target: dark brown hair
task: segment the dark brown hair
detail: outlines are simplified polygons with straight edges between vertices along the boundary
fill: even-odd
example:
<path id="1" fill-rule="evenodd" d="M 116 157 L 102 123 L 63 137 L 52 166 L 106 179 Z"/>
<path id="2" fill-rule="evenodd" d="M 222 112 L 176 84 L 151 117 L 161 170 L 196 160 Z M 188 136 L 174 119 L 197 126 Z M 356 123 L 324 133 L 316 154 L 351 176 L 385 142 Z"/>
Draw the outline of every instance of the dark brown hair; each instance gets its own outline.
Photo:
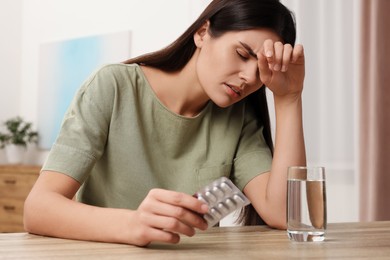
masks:
<path id="1" fill-rule="evenodd" d="M 292 13 L 282 4 L 277 0 L 213 0 L 198 18 L 178 39 L 168 46 L 158 51 L 139 56 L 125 61 L 126 64 L 135 63 L 155 67 L 167 72 L 173 72 L 181 70 L 190 60 L 196 49 L 193 37 L 197 30 L 203 26 L 205 22 L 210 21 L 210 33 L 212 37 L 218 37 L 229 31 L 237 31 L 261 28 L 271 29 L 281 37 L 284 43 L 288 43 L 294 46 L 296 37 L 296 31 L 294 17 Z M 263 135 L 273 155 L 273 145 L 270 127 L 270 122 L 265 87 L 261 87 L 259 90 L 247 97 L 250 103 L 254 108 L 258 121 L 259 127 L 263 126 Z M 256 225 L 264 223 L 251 204 L 250 204 L 241 211 L 238 221 L 246 225 Z"/>

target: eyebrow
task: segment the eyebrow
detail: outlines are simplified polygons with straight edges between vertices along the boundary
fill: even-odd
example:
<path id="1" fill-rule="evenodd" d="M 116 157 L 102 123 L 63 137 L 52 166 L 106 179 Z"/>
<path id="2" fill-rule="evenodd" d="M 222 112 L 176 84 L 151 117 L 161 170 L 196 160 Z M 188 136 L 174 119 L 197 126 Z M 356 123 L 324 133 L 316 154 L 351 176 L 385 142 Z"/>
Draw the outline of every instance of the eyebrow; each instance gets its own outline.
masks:
<path id="1" fill-rule="evenodd" d="M 255 58 L 257 59 L 257 56 L 255 52 L 254 54 L 254 52 L 247 44 L 240 41 L 239 41 L 242 46 L 248 51 L 249 55 L 250 55 Z"/>

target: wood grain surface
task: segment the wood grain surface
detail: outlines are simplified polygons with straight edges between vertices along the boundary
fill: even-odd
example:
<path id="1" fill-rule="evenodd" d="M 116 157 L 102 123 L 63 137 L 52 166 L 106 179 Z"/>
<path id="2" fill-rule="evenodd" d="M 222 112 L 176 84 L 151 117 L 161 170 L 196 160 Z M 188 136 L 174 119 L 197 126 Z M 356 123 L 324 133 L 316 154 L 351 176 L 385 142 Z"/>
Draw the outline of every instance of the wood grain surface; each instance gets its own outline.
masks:
<path id="1" fill-rule="evenodd" d="M 187 259 L 310 259 L 390 259 L 390 221 L 357 223 L 341 223 L 329 224 L 325 242 L 293 242 L 288 239 L 286 231 L 271 229 L 263 226 L 247 227 L 228 227 L 212 228 L 206 231 L 198 232 L 193 238 L 183 237 L 180 243 L 176 245 L 162 244 L 152 244 L 145 248 L 137 247 L 128 245 L 79 241 L 45 237 L 24 233 L 8 233 L 0 234 L 0 259 Z"/>

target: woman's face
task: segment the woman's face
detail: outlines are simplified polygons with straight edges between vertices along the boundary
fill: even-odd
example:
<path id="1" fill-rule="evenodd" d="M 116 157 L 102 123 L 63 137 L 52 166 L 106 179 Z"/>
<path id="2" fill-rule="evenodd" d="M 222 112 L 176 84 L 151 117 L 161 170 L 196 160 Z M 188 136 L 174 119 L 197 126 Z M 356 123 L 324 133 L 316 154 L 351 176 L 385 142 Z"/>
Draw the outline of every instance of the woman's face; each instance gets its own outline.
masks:
<path id="1" fill-rule="evenodd" d="M 221 107 L 226 107 L 241 100 L 260 88 L 263 84 L 260 80 L 257 59 L 257 54 L 262 51 L 263 42 L 267 39 L 275 41 L 280 41 L 280 37 L 275 33 L 270 30 L 264 29 L 257 29 L 241 31 L 228 32 L 217 38 L 212 38 L 206 28 L 203 32 L 199 31 L 195 38 L 195 42 L 198 48 L 199 53 L 196 66 L 198 79 L 201 86 L 210 99 L 217 105 Z"/>

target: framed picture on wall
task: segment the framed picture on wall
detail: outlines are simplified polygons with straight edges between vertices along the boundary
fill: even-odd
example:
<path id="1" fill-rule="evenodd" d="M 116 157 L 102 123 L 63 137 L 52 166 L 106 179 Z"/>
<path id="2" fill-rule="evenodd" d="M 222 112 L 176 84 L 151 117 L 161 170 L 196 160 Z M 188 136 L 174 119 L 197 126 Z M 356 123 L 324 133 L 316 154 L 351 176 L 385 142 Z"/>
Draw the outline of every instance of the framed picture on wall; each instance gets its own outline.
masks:
<path id="1" fill-rule="evenodd" d="M 39 55 L 38 96 L 38 131 L 40 134 L 39 147 L 42 149 L 50 149 L 58 134 L 63 117 L 71 102 L 77 90 L 90 74 L 104 64 L 111 63 L 122 62 L 130 57 L 131 43 L 131 31 L 120 32 L 69 39 L 44 43 L 40 45 Z"/>

